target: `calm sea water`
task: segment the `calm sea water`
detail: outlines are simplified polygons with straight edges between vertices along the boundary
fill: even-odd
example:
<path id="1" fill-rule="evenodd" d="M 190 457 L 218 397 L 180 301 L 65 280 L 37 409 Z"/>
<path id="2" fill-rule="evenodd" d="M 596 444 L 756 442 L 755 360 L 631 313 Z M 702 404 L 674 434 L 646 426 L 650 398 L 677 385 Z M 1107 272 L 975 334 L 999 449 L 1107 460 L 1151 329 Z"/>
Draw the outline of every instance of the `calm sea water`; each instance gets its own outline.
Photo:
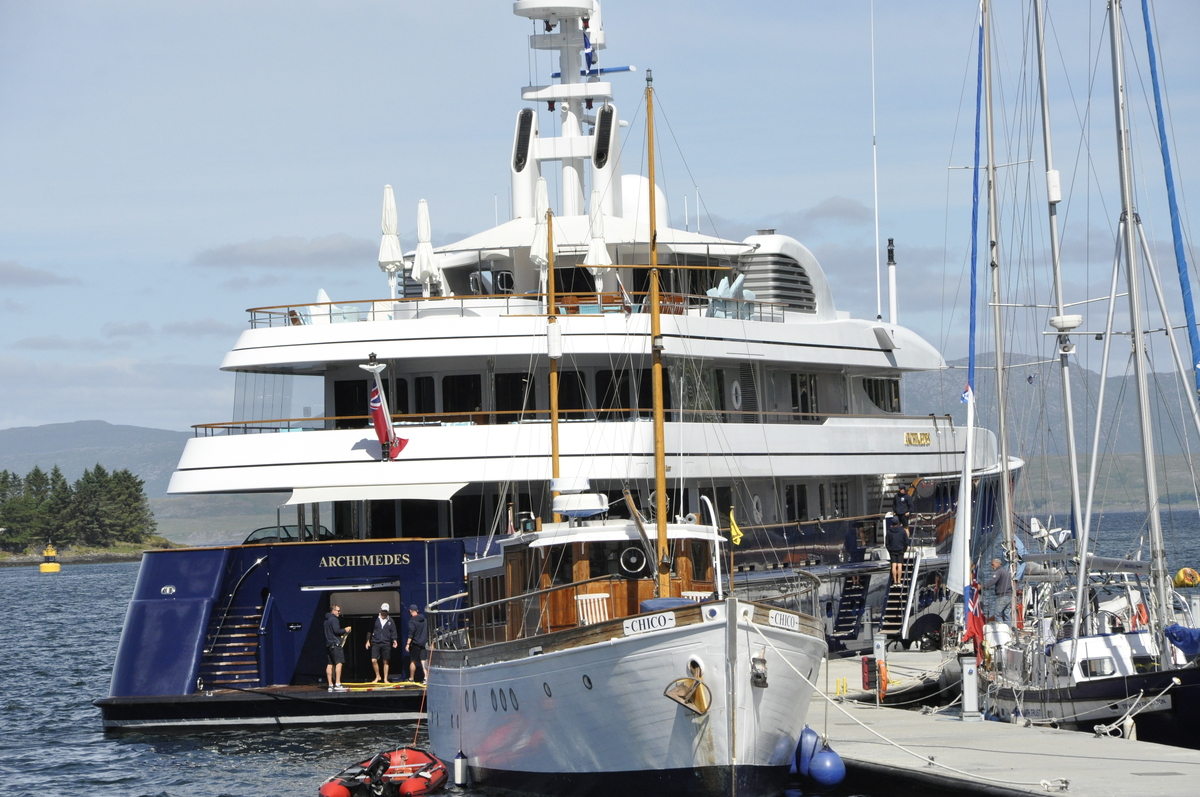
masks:
<path id="1" fill-rule="evenodd" d="M 414 724 L 268 731 L 236 730 L 181 734 L 105 734 L 92 700 L 106 695 L 122 622 L 138 569 L 137 563 L 66 566 L 59 575 L 43 575 L 35 568 L 0 568 L 0 594 L 7 595 L 8 610 L 5 652 L 0 659 L 0 780 L 7 795 L 50 795 L 62 792 L 129 797 L 269 797 L 273 795 L 315 795 L 321 782 L 336 771 L 379 750 L 414 741 Z M 1177 513 L 1167 527 L 1172 568 L 1200 565 L 1200 525 L 1194 511 Z M 1111 514 L 1100 523 L 1102 553 L 1121 555 L 1137 540 L 1137 517 Z M 894 797 L 894 787 L 883 785 L 870 791 L 871 797 Z M 471 792 L 449 790 L 460 797 L 475 797 Z"/>

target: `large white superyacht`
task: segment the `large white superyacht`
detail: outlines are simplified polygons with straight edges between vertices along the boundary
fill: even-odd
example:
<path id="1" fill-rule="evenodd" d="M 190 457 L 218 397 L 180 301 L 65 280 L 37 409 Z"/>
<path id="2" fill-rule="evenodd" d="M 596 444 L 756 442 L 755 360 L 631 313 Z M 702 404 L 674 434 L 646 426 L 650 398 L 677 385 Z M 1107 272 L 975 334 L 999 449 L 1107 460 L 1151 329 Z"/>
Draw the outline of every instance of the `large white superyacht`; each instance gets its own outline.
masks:
<path id="1" fill-rule="evenodd" d="M 596 0 L 519 0 L 513 13 L 538 23 L 529 47 L 557 54 L 557 70 L 545 85 L 523 86 L 509 153 L 512 219 L 447 246 L 432 247 L 423 202 L 415 251 L 402 254 L 391 192 L 386 190 L 380 264 L 391 286 L 387 296 L 359 301 L 329 300 L 257 308 L 221 367 L 238 375 L 234 418 L 197 426 L 170 484 L 172 494 L 290 492 L 298 529 L 326 524 L 334 541 L 498 537 L 551 510 L 550 364 L 558 371 L 560 478 L 590 481 L 613 521 L 656 514 L 650 359 L 660 345 L 665 374 L 666 512 L 672 521 L 713 523 L 727 535 L 733 518 L 743 537 L 730 558 L 714 559 L 707 541 L 677 540 L 673 594 L 709 589 L 723 577 L 751 588 L 764 578 L 788 580 L 801 567 L 822 580 L 818 613 L 834 649 L 862 650 L 877 633 L 908 641 L 936 635 L 951 608 L 943 579 L 966 436 L 972 435 L 979 508 L 975 539 L 987 544 L 999 502 L 1001 466 L 993 433 L 956 426 L 949 417 L 904 415 L 901 375 L 946 367 L 932 345 L 901 325 L 837 311 L 825 272 L 803 243 L 768 229 L 738 242 L 656 224 L 657 257 L 663 280 L 661 335 L 652 340 L 649 314 L 650 181 L 631 161 L 610 78 L 632 68 L 599 66 L 607 42 Z M 624 537 L 570 544 L 538 565 L 546 588 L 582 577 L 637 576 Z M 883 518 L 898 485 L 915 486 L 914 540 L 902 583 L 892 584 L 882 544 Z M 371 364 L 382 365 L 382 395 L 403 446 L 387 451 L 371 427 Z M 557 169 L 558 207 L 553 209 L 553 253 L 546 250 L 546 175 Z M 656 207 L 667 205 L 656 185 Z"/>

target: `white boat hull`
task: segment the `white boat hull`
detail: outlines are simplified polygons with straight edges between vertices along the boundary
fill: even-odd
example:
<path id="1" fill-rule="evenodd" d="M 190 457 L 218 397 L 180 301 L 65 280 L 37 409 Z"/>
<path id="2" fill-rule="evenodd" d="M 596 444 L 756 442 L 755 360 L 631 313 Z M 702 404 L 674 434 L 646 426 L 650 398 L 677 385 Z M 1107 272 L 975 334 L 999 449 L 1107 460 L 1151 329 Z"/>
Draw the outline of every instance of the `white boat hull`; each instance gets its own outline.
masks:
<path id="1" fill-rule="evenodd" d="M 811 698 L 811 688 L 799 674 L 814 680 L 826 650 L 820 635 L 773 626 L 764 607 L 732 600 L 699 606 L 703 621 L 627 636 L 617 622 L 612 637 L 565 649 L 472 665 L 472 655 L 485 659 L 489 648 L 447 654 L 457 666 L 442 666 L 435 651 L 428 689 L 430 741 L 435 754 L 448 761 L 463 751 L 473 778 L 488 784 L 541 793 L 584 793 L 607 790 L 623 783 L 690 794 L 728 793 L 735 783 L 738 795 L 767 794 L 782 789 Z M 663 695 L 671 681 L 688 675 L 691 662 L 698 662 L 713 699 L 709 710 L 700 716 Z M 754 656 L 766 659 L 767 687 L 752 686 L 751 666 Z M 553 634 L 523 641 L 531 649 Z M 736 612 L 733 629 L 726 615 Z"/>

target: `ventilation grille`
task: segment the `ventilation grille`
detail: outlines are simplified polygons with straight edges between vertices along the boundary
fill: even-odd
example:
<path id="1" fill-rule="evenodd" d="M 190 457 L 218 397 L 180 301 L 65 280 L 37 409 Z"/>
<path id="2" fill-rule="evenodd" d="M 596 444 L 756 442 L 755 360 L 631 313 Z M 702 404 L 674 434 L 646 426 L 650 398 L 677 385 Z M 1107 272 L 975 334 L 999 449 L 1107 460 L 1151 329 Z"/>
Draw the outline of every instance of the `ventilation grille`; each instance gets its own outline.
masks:
<path id="1" fill-rule="evenodd" d="M 744 287 L 752 290 L 759 300 L 781 303 L 788 307 L 802 312 L 813 313 L 817 310 L 815 292 L 807 272 L 796 260 L 778 253 L 746 254 L 738 260 L 746 276 Z"/>

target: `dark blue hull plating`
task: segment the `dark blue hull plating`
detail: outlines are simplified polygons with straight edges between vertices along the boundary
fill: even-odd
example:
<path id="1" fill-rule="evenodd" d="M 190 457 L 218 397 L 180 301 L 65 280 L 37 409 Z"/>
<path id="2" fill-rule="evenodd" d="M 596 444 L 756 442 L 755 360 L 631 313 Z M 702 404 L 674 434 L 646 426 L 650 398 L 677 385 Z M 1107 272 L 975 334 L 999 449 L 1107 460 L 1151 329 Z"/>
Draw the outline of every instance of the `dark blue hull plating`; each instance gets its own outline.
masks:
<path id="1" fill-rule="evenodd" d="M 374 677 L 366 644 L 381 602 L 390 603 L 402 642 L 406 635 L 409 604 L 424 605 L 464 590 L 463 561 L 471 539 L 348 540 L 154 551 L 145 553 L 122 631 L 108 698 L 97 702 L 108 728 L 165 724 L 224 724 L 238 720 L 344 722 L 347 715 L 414 715 L 421 710 L 421 689 L 328 694 L 314 687 L 324 684 L 327 659 L 322 624 L 332 601 L 343 604 L 343 620 L 352 630 L 345 647 L 344 682 L 369 681 Z M 391 664 L 393 676 L 408 677 L 408 664 L 399 648 Z M 303 695 L 288 695 L 272 687 L 305 687 Z"/>

